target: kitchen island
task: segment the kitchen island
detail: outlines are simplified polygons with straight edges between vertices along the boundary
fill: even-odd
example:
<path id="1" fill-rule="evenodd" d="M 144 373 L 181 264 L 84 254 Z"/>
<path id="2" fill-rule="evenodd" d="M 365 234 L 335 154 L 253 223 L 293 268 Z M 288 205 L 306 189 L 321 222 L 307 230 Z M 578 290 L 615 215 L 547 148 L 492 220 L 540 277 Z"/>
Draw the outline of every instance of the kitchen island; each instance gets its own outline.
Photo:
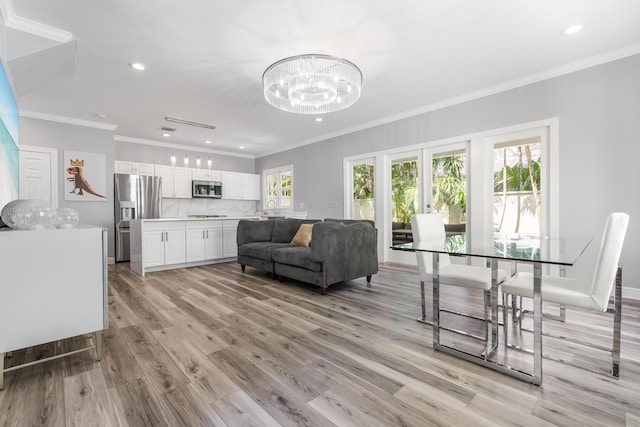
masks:
<path id="1" fill-rule="evenodd" d="M 238 222 L 242 219 L 255 220 L 260 220 L 259 216 L 228 217 L 198 216 L 185 218 L 139 219 L 131 221 L 130 230 L 130 265 L 132 270 L 143 277 L 148 272 L 204 265 L 232 260 L 237 257 L 237 246 L 236 239 Z"/>

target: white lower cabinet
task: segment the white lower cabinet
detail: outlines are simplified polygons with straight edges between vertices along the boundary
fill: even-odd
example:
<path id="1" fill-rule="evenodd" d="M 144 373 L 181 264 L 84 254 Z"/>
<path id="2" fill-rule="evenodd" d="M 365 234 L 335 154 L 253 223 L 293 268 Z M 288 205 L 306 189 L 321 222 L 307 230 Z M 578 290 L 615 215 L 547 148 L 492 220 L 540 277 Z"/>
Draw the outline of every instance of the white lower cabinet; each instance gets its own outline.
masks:
<path id="1" fill-rule="evenodd" d="M 222 226 L 221 221 L 199 221 L 195 222 L 188 222 L 186 226 L 186 262 L 192 262 L 218 259 L 223 257 L 223 247 Z"/>
<path id="2" fill-rule="evenodd" d="M 154 222 L 146 224 L 142 235 L 143 267 L 151 267 L 183 263 L 186 261 L 185 229 L 185 222 L 181 221 L 171 221 L 169 222 Z"/>
<path id="3" fill-rule="evenodd" d="M 225 261 L 237 257 L 237 228 L 239 219 L 219 219 L 159 220 L 131 220 L 130 225 L 131 269 L 143 277 L 148 272 L 196 266 Z M 259 217 L 246 217 L 246 219 L 259 220 Z"/>
<path id="4" fill-rule="evenodd" d="M 237 228 L 239 220 L 222 220 L 223 232 L 223 255 L 226 259 L 226 257 L 237 257 Z"/>

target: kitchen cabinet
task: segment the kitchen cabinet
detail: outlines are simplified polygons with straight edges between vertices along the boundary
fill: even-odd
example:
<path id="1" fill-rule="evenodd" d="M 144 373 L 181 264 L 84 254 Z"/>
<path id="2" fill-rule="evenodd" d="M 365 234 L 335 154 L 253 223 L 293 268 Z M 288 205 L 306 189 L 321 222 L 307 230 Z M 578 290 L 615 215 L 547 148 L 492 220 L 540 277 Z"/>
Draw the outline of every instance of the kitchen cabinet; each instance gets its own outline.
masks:
<path id="1" fill-rule="evenodd" d="M 222 220 L 223 236 L 223 258 L 233 257 L 237 257 L 237 228 L 239 220 Z"/>
<path id="2" fill-rule="evenodd" d="M 222 171 L 223 199 L 242 200 L 259 200 L 261 192 L 260 189 L 260 175 L 234 172 Z"/>
<path id="3" fill-rule="evenodd" d="M 223 187 L 223 199 L 233 199 L 238 200 L 242 199 L 242 174 L 237 172 L 222 171 L 221 175 Z"/>
<path id="4" fill-rule="evenodd" d="M 212 181 L 222 181 L 222 172 L 217 170 L 201 169 L 191 169 L 191 180 Z"/>
<path id="5" fill-rule="evenodd" d="M 186 262 L 190 262 L 219 259 L 223 257 L 223 243 L 222 226 L 221 221 L 189 221 L 186 225 Z"/>
<path id="6" fill-rule="evenodd" d="M 115 161 L 114 169 L 114 173 L 121 174 L 131 174 L 149 176 L 154 176 L 154 165 L 146 163 L 140 163 L 125 161 Z"/>
<path id="7" fill-rule="evenodd" d="M 223 262 L 237 257 L 237 246 L 236 239 L 238 222 L 242 219 L 259 220 L 259 217 L 213 218 L 139 219 L 130 221 L 130 266 L 133 271 L 142 276 L 149 272 L 204 265 L 219 262 Z"/>
<path id="8" fill-rule="evenodd" d="M 191 187 L 191 173 L 189 168 L 159 165 L 155 165 L 155 175 L 162 178 L 162 196 L 169 198 L 191 198 L 192 194 Z"/>
<path id="9" fill-rule="evenodd" d="M 142 233 L 142 264 L 144 268 L 183 263 L 186 261 L 185 226 L 185 221 L 169 221 L 165 222 L 153 222 L 146 224 Z"/>
<path id="10" fill-rule="evenodd" d="M 261 198 L 260 175 L 256 174 L 242 174 L 242 199 L 249 200 L 260 200 Z"/>

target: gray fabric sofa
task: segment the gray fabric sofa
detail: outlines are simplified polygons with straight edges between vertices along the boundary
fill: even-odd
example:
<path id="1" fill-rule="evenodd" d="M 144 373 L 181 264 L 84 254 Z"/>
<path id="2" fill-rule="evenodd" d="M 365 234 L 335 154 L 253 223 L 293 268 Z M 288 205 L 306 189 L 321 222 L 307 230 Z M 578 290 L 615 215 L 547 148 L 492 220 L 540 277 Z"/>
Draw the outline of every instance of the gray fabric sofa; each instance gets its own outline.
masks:
<path id="1" fill-rule="evenodd" d="M 329 285 L 366 276 L 369 283 L 372 275 L 378 272 L 377 245 L 377 231 L 372 221 L 364 221 L 329 219 L 323 220 L 277 219 L 262 221 L 240 220 L 237 231 L 238 261 L 244 272 L 247 265 L 268 272 L 281 279 L 285 277 L 320 286 L 323 296 Z M 311 245 L 307 247 L 291 245 L 291 241 L 301 224 L 313 224 Z"/>

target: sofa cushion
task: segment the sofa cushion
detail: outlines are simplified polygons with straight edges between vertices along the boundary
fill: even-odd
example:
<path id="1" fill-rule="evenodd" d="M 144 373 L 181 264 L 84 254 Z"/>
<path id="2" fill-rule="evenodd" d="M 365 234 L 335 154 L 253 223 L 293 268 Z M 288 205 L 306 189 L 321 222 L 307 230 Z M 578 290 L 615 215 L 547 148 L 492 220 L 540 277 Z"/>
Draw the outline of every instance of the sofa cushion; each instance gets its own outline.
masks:
<path id="1" fill-rule="evenodd" d="M 241 255 L 260 259 L 268 261 L 272 261 L 272 252 L 276 249 L 284 247 L 290 247 L 290 243 L 256 242 L 241 244 L 238 248 L 238 254 Z"/>
<path id="2" fill-rule="evenodd" d="M 375 227 L 375 222 L 371 220 L 361 219 L 343 219 L 331 218 L 327 218 L 323 220 L 325 221 L 323 222 L 332 222 L 341 223 L 347 225 L 364 222 L 369 224 L 373 227 Z"/>
<path id="3" fill-rule="evenodd" d="M 308 247 L 311 241 L 312 237 L 312 232 L 313 224 L 301 224 L 299 228 L 291 242 L 292 246 L 301 246 Z"/>
<path id="4" fill-rule="evenodd" d="M 309 270 L 318 272 L 322 271 L 322 263 L 311 259 L 311 255 L 310 248 L 299 246 L 291 246 L 287 247 L 273 249 L 272 256 L 273 261 L 277 263 L 295 266 Z"/>
<path id="5" fill-rule="evenodd" d="M 272 242 L 281 243 L 290 243 L 298 230 L 301 224 L 310 224 L 318 222 L 320 220 L 314 220 L 290 218 L 286 218 L 284 219 L 278 219 L 273 221 L 273 231 L 271 239 Z"/>

